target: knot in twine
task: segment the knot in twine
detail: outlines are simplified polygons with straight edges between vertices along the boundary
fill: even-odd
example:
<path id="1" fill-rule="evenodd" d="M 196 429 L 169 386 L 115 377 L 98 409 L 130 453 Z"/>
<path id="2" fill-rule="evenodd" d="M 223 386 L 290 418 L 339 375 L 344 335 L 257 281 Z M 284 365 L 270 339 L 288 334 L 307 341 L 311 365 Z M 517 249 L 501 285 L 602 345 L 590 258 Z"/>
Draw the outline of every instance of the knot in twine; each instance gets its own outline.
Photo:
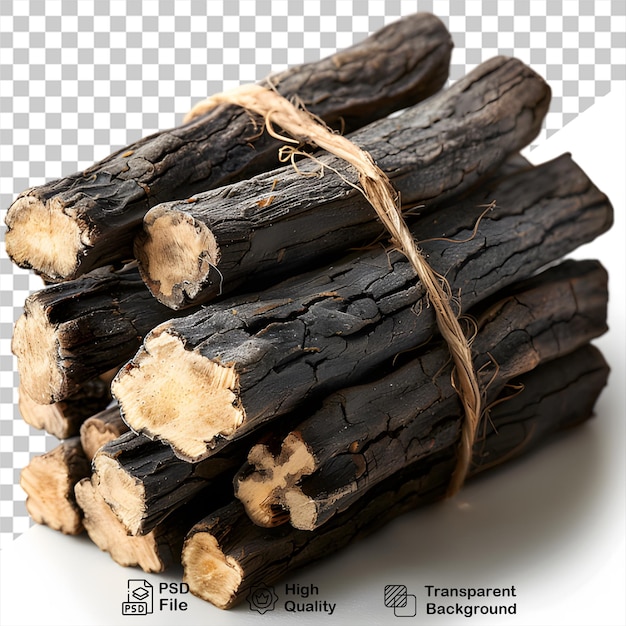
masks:
<path id="1" fill-rule="evenodd" d="M 263 117 L 268 134 L 287 143 L 306 143 L 323 149 L 352 165 L 358 171 L 360 190 L 377 213 L 390 235 L 393 245 L 406 256 L 424 287 L 435 311 L 438 328 L 450 351 L 454 367 L 453 383 L 463 406 L 465 417 L 463 422 L 456 466 L 452 474 L 447 495 L 452 497 L 460 490 L 469 471 L 474 443 L 482 409 L 482 397 L 471 355 L 470 344 L 450 303 L 449 284 L 429 266 L 407 226 L 401 212 L 395 190 L 385 173 L 375 164 L 371 155 L 344 137 L 332 131 L 320 120 L 303 108 L 297 107 L 274 90 L 257 85 L 244 85 L 236 89 L 209 97 L 197 104 L 187 115 L 183 121 L 188 122 L 208 112 L 220 104 L 236 105 Z M 290 138 L 278 133 L 272 127 L 277 124 Z"/>

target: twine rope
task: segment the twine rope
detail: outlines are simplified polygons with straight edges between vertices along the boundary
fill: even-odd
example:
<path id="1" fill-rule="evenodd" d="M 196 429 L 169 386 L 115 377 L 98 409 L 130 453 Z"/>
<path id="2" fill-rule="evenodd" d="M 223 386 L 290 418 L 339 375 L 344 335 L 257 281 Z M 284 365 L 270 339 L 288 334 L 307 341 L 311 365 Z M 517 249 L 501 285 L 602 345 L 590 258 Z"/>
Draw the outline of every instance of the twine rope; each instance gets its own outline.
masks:
<path id="1" fill-rule="evenodd" d="M 274 137 L 289 143 L 306 143 L 323 149 L 352 165 L 358 172 L 361 191 L 375 210 L 391 236 L 391 241 L 408 259 L 425 289 L 435 311 L 438 328 L 450 351 L 454 367 L 453 383 L 463 406 L 465 418 L 463 422 L 456 463 L 448 489 L 448 497 L 455 495 L 463 485 L 471 464 L 473 448 L 482 410 L 482 396 L 471 355 L 470 344 L 451 306 L 451 296 L 448 282 L 433 270 L 425 259 L 404 220 L 394 188 L 386 175 L 374 162 L 371 155 L 343 136 L 332 131 L 322 122 L 303 108 L 297 107 L 274 90 L 253 84 L 243 86 L 202 100 L 185 116 L 185 121 L 190 121 L 221 104 L 237 105 L 264 118 L 266 130 Z M 274 125 L 279 126 L 289 137 L 275 131 Z"/>

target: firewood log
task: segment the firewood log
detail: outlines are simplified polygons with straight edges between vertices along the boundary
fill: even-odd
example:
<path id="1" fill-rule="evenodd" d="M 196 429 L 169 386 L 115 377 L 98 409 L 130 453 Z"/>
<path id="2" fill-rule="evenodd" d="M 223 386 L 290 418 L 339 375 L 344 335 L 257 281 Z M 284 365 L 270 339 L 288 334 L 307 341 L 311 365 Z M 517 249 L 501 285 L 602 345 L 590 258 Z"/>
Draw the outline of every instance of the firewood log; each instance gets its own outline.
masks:
<path id="1" fill-rule="evenodd" d="M 59 439 L 65 439 L 78 435 L 81 425 L 87 418 L 104 409 L 111 402 L 110 381 L 112 377 L 105 376 L 87 380 L 79 385 L 74 393 L 60 401 L 52 404 L 41 404 L 33 400 L 20 384 L 18 405 L 21 415 L 25 422 L 37 429 L 43 430 Z"/>
<path id="2" fill-rule="evenodd" d="M 157 302 L 146 288 L 134 264 L 130 264 L 116 271 L 110 266 L 100 268 L 71 281 L 49 286 L 30 295 L 25 301 L 24 311 L 15 324 L 12 342 L 12 350 L 16 356 L 21 385 L 29 396 L 38 403 L 47 404 L 63 401 L 81 389 L 86 382 L 111 369 L 116 370 L 136 352 L 143 338 L 152 328 L 176 315 L 173 311 Z"/>
<path id="3" fill-rule="evenodd" d="M 159 552 L 156 533 L 140 537 L 129 536 L 110 508 L 98 493 L 92 484 L 91 478 L 84 478 L 75 485 L 75 496 L 78 504 L 83 512 L 84 518 L 83 523 L 91 540 L 102 550 L 108 552 L 113 560 L 123 566 L 133 566 L 137 565 L 147 572 L 161 572 L 176 559 L 167 550 L 162 556 Z"/>
<path id="4" fill-rule="evenodd" d="M 227 448 L 201 463 L 193 464 L 177 459 L 169 446 L 134 433 L 128 432 L 104 445 L 94 456 L 92 464 L 99 494 L 109 505 L 127 532 L 133 535 L 143 535 L 151 531 L 175 510 L 185 504 L 200 492 L 210 492 L 220 482 L 232 483 L 232 478 L 245 459 L 249 445 L 243 441 Z"/>
<path id="5" fill-rule="evenodd" d="M 367 536 L 400 515 L 444 497 L 455 462 L 455 446 L 417 463 L 377 485 L 367 498 L 362 498 L 348 509 L 314 531 L 297 530 L 288 525 L 268 529 L 253 525 L 240 503 L 234 502 L 197 523 L 188 534 L 183 550 L 184 581 L 188 583 L 193 594 L 223 609 L 229 608 L 244 600 L 255 585 L 271 585 L 296 569 L 334 554 L 343 547 Z M 473 475 L 519 456 L 544 443 L 557 431 L 576 425 L 591 417 L 596 399 L 607 381 L 608 367 L 597 349 L 587 345 L 574 353 L 540 366 L 520 379 L 525 391 L 497 405 L 490 414 L 493 425 L 474 446 L 475 454 L 471 471 Z"/>
<path id="6" fill-rule="evenodd" d="M 27 495 L 26 507 L 30 515 L 35 522 L 46 525 L 65 534 L 79 534 L 83 530 L 82 513 L 75 500 L 74 487 L 78 481 L 90 475 L 91 471 L 89 462 L 82 450 L 79 437 L 73 437 L 59 443 L 53 450 L 32 458 L 28 465 L 21 471 L 20 483 Z"/>
<path id="7" fill-rule="evenodd" d="M 140 536 L 130 535 L 101 495 L 97 487 L 98 478 L 95 474 L 90 478 L 85 478 L 75 485 L 75 498 L 83 513 L 83 525 L 91 540 L 102 550 L 108 552 L 115 562 L 125 567 L 138 566 L 147 572 L 160 573 L 172 566 L 180 564 L 182 548 L 186 532 L 198 521 L 211 512 L 223 506 L 233 498 L 229 480 L 215 486 L 210 495 L 193 500 L 154 527 L 149 533 Z"/>
<path id="8" fill-rule="evenodd" d="M 89 460 L 92 460 L 97 451 L 107 443 L 118 438 L 130 430 L 122 418 L 118 407 L 116 404 L 91 416 L 84 421 L 80 428 L 80 437 L 82 449 Z"/>
<path id="9" fill-rule="evenodd" d="M 147 210 L 161 202 L 191 195 L 278 166 L 278 142 L 259 132 L 261 122 L 238 107 L 222 106 L 177 128 L 156 133 L 125 147 L 84 171 L 26 190 L 13 203 L 6 216 L 6 249 L 15 264 L 33 269 L 50 281 L 73 278 L 94 268 L 131 259 L 134 234 Z M 389 25 L 357 45 L 317 62 L 292 68 L 268 78 L 261 84 L 275 87 L 285 98 L 298 98 L 315 114 L 332 126 L 350 131 L 429 96 L 441 88 L 447 79 L 452 45 L 450 35 L 441 21 L 433 15 L 422 13 L 412 15 Z"/>
<path id="10" fill-rule="evenodd" d="M 144 218 L 144 229 L 135 240 L 135 253 L 144 280 L 157 299 L 175 309 L 205 302 L 224 292 L 231 291 L 245 280 L 262 281 L 302 271 L 323 258 L 380 235 L 382 228 L 372 207 L 356 188 L 357 174 L 338 157 L 322 154 L 314 161 L 307 160 L 219 189 L 195 195 L 194 201 L 164 203 L 150 210 Z M 513 153 L 527 145 L 539 131 L 550 100 L 550 90 L 545 81 L 519 60 L 498 56 L 487 61 L 441 93 L 397 116 L 374 123 L 350 136 L 351 141 L 370 153 L 380 168 L 387 173 L 405 208 L 422 205 L 430 209 L 469 188 Z M 323 176 L 314 176 L 315 171 L 324 171 Z"/>
<path id="11" fill-rule="evenodd" d="M 435 316 L 421 284 L 405 258 L 398 253 L 375 249 L 353 254 L 334 265 L 289 279 L 260 293 L 234 297 L 206 307 L 189 316 L 165 322 L 148 334 L 136 356 L 118 373 L 111 386 L 127 423 L 137 432 L 167 441 L 181 458 L 198 462 L 221 445 L 340 387 L 352 385 L 399 352 L 421 345 L 435 334 Z M 471 201 L 451 206 L 416 221 L 412 229 L 433 269 L 448 280 L 451 293 L 460 297 L 461 312 L 504 287 L 522 279 L 606 231 L 612 223 L 612 204 L 575 165 L 568 176 L 553 176 L 554 161 L 506 179 L 507 193 L 492 192 L 497 206 L 475 226 L 485 208 Z"/>
<path id="12" fill-rule="evenodd" d="M 318 411 L 295 427 L 284 437 L 271 436 L 268 441 L 255 445 L 250 451 L 247 462 L 235 477 L 235 495 L 240 499 L 253 522 L 268 527 L 288 522 L 298 529 L 314 530 L 364 496 L 375 485 L 408 465 L 451 446 L 459 439 L 463 412 L 453 384 L 452 366 L 445 345 L 439 345 L 375 381 L 332 394 Z M 473 358 L 485 393 L 485 404 L 489 406 L 500 394 L 505 385 L 515 383 L 516 378 L 540 364 L 573 351 L 606 331 L 608 276 L 603 267 L 595 261 L 567 261 L 509 290 L 486 308 L 471 313 L 476 317 L 476 334 L 472 343 Z M 488 429 L 489 412 L 483 418 Z"/>

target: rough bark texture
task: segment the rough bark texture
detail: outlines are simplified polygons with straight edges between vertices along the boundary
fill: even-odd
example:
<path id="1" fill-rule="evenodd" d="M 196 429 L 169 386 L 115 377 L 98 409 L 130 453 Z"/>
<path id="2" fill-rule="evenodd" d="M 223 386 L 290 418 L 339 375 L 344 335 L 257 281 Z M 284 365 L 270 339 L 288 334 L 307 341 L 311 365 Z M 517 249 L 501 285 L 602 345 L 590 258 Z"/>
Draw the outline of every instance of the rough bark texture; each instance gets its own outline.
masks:
<path id="1" fill-rule="evenodd" d="M 22 384 L 28 395 L 36 399 L 36 404 L 46 404 L 68 400 L 71 394 L 79 393 L 86 380 L 113 367 L 118 367 L 134 355 L 146 333 L 159 323 L 191 311 L 174 312 L 153 299 L 140 277 L 133 263 L 115 272 L 111 266 L 93 271 L 77 279 L 43 289 L 27 298 L 24 312 L 16 324 L 12 346 L 17 358 Z M 42 418 L 35 411 L 49 413 L 50 409 L 33 406 L 25 407 L 25 419 L 31 419 L 34 426 L 46 428 Z M 524 160 L 517 156 L 505 165 L 505 170 L 522 168 Z M 54 430 L 60 438 L 77 434 L 79 425 L 78 421 L 65 435 L 62 430 Z M 105 403 L 94 408 L 91 414 L 105 407 Z"/>
<path id="2" fill-rule="evenodd" d="M 75 486 L 75 495 L 77 502 L 84 514 L 83 522 L 90 539 L 102 550 L 108 552 L 114 561 L 123 566 L 138 566 L 147 572 L 160 572 L 164 570 L 169 561 L 168 554 L 164 560 L 158 552 L 156 543 L 153 535 L 142 537 L 129 536 L 124 528 L 106 503 L 98 493 L 90 478 L 84 478 Z"/>
<path id="3" fill-rule="evenodd" d="M 99 493 L 109 505 L 128 533 L 139 535 L 148 533 L 178 508 L 187 503 L 202 490 L 210 498 L 210 493 L 220 481 L 231 484 L 233 475 L 245 459 L 248 447 L 244 442 L 229 447 L 201 463 L 193 464 L 177 459 L 169 446 L 129 432 L 103 446 L 94 457 L 93 466 Z"/>
<path id="4" fill-rule="evenodd" d="M 80 428 L 80 437 L 83 450 L 88 459 L 92 460 L 97 451 L 108 442 L 116 439 L 130 430 L 122 418 L 118 406 L 114 405 L 90 417 L 84 421 Z"/>
<path id="5" fill-rule="evenodd" d="M 31 267 L 51 281 L 71 278 L 97 267 L 130 258 L 132 254 L 132 239 L 146 211 L 160 202 L 184 197 L 278 166 L 278 142 L 259 132 L 259 122 L 236 106 L 221 106 L 207 114 L 179 127 L 154 134 L 124 148 L 84 171 L 23 192 L 8 210 L 6 244 L 9 255 L 20 266 Z M 436 92 L 446 82 L 452 45 L 450 36 L 442 22 L 434 16 L 422 13 L 409 16 L 384 28 L 359 44 L 321 61 L 293 68 L 269 78 L 262 84 L 272 84 L 285 98 L 297 97 L 314 113 L 333 126 L 352 130 L 425 98 Z"/>
<path id="6" fill-rule="evenodd" d="M 364 498 L 317 530 L 303 532 L 286 525 L 268 530 L 252 524 L 239 503 L 231 503 L 195 525 L 188 534 L 183 551 L 184 579 L 194 594 L 222 608 L 229 608 L 245 599 L 252 587 L 262 583 L 270 585 L 294 570 L 337 552 L 341 548 L 370 534 L 399 515 L 442 498 L 455 464 L 455 448 L 451 447 L 440 454 L 429 457 L 378 485 L 368 498 Z M 539 367 L 520 379 L 526 391 L 494 407 L 491 416 L 493 425 L 476 444 L 472 475 L 520 455 L 543 443 L 556 431 L 578 424 L 591 416 L 594 404 L 607 379 L 608 367 L 599 352 L 590 345 L 573 354 Z"/>
<path id="7" fill-rule="evenodd" d="M 24 421 L 35 428 L 44 430 L 59 439 L 65 439 L 78 435 L 81 426 L 87 418 L 104 409 L 111 402 L 110 379 L 95 378 L 82 383 L 76 392 L 63 400 L 52 404 L 40 404 L 31 399 L 24 389 L 20 387 L 19 396 L 19 409 Z"/>
<path id="8" fill-rule="evenodd" d="M 169 442 L 180 457 L 195 461 L 210 455 L 214 448 L 320 395 L 355 383 L 398 353 L 423 344 L 435 333 L 434 313 L 422 288 L 404 257 L 377 248 L 345 259 L 341 263 L 288 280 L 258 294 L 229 299 L 206 307 L 187 317 L 167 322 L 150 333 L 136 356 L 120 372 L 111 386 L 128 424 L 136 431 Z M 474 237 L 475 222 L 484 210 L 483 201 L 462 202 L 416 222 L 412 229 L 433 269 L 447 277 L 452 294 L 459 295 L 463 311 L 505 286 L 522 279 L 607 230 L 612 222 L 612 204 L 573 163 L 563 170 L 566 157 L 511 177 L 486 202 L 496 201 L 497 207 L 483 218 Z"/>
<path id="9" fill-rule="evenodd" d="M 28 395 L 38 403 L 47 404 L 61 401 L 80 391 L 84 383 L 114 368 L 118 368 L 135 353 L 144 337 L 152 328 L 177 314 L 155 301 L 143 283 L 134 264 L 117 271 L 110 266 L 95 270 L 77 279 L 48 287 L 32 294 L 25 301 L 24 312 L 15 325 L 12 343 L 12 349 L 16 357 L 21 384 Z"/>
<path id="10" fill-rule="evenodd" d="M 136 535 L 148 533 L 169 514 L 200 492 L 211 488 L 213 478 L 224 471 L 236 468 L 250 447 L 249 439 L 244 438 L 226 447 L 202 462 L 191 464 L 177 458 L 170 447 L 133 433 L 128 434 L 108 444 L 96 456 L 93 469 L 99 476 L 99 488 L 129 533 Z M 400 398 L 396 391 L 401 388 L 403 399 L 418 382 L 418 372 L 405 366 L 404 373 L 393 374 L 385 385 L 373 381 L 352 391 L 340 391 L 325 403 L 323 410 L 324 426 L 320 429 L 318 420 L 312 419 L 298 426 L 298 436 L 310 449 L 318 451 L 315 456 L 318 469 L 323 464 L 327 465 L 337 457 L 346 459 L 348 465 L 343 476 L 353 476 L 359 467 L 366 436 L 372 437 L 372 429 L 366 428 L 363 420 L 353 418 L 348 425 L 343 419 L 344 414 L 369 414 L 397 405 Z M 590 327 L 596 335 L 604 331 L 606 288 L 606 274 L 595 262 L 566 262 L 557 269 L 548 270 L 541 278 L 529 280 L 525 290 L 535 285 L 533 304 L 526 310 L 538 318 L 542 309 L 551 308 L 554 314 L 551 321 L 561 352 L 572 341 L 591 336 Z M 524 300 L 512 295 L 497 308 L 491 304 L 490 315 L 501 324 L 508 324 L 510 308 L 519 310 L 520 302 L 529 302 L 530 294 Z M 501 376 L 508 377 L 520 366 L 515 355 L 510 355 L 510 362 L 504 357 L 497 357 Z M 296 415 L 285 418 L 286 425 L 279 429 L 273 422 L 271 430 L 277 433 L 293 427 L 299 420 Z M 535 326 L 530 325 L 531 332 L 544 342 L 550 337 L 539 334 L 538 327 L 542 320 L 538 319 Z M 439 393 L 453 392 L 441 373 Z M 552 280 L 546 300 L 540 300 L 547 280 Z M 488 370 L 482 369 L 482 380 L 489 380 L 494 372 L 492 367 Z M 575 311 L 579 305 L 578 314 L 564 322 L 565 311 Z M 419 406 L 419 400 L 406 400 L 406 409 Z M 423 395 L 427 397 L 432 389 L 430 374 Z M 441 435 L 454 436 L 455 422 Z M 359 441 L 359 455 L 352 456 L 354 441 Z M 520 292 L 523 284 L 509 289 L 510 294 Z M 493 333 L 496 326 L 488 317 L 489 330 Z M 523 336 L 521 332 L 510 339 L 519 341 Z M 295 486 L 300 476 L 294 474 L 291 478 Z M 494 341 L 501 341 L 502 337 L 491 334 Z M 438 370 L 439 366 L 432 366 L 429 370 Z M 276 512 L 285 515 L 281 507 Z M 370 397 L 380 395 L 379 401 Z M 105 456 L 104 470 L 100 469 Z M 254 434 L 254 442 L 261 437 Z M 397 461 L 405 461 L 401 454 Z M 493 394 L 494 383 L 489 387 Z M 119 507 L 123 501 L 127 507 Z M 511 349 L 502 344 L 510 353 Z M 435 362 L 431 356 L 429 363 Z"/>
<path id="11" fill-rule="evenodd" d="M 461 404 L 452 383 L 452 368 L 446 345 L 440 345 L 415 358 L 402 367 L 375 381 L 332 394 L 318 411 L 294 428 L 283 438 L 277 435 L 251 449 L 247 461 L 235 478 L 235 495 L 241 500 L 253 522 L 262 526 L 273 526 L 289 521 L 296 529 L 313 530 L 366 494 L 374 485 L 422 458 L 434 454 L 458 441 L 463 415 Z M 487 308 L 470 313 L 477 318 L 477 333 L 472 344 L 472 355 L 485 396 L 486 407 L 494 401 L 507 383 L 515 384 L 516 378 L 542 363 L 573 351 L 606 331 L 607 289 L 608 276 L 599 263 L 592 261 L 568 261 L 523 284 L 514 287 Z"/>
<path id="12" fill-rule="evenodd" d="M 144 219 L 144 230 L 136 239 L 135 250 L 145 282 L 160 301 L 175 309 L 208 301 L 223 292 L 231 291 L 245 280 L 266 280 L 308 269 L 322 259 L 380 235 L 381 226 L 372 207 L 354 185 L 359 181 L 354 171 L 339 158 L 323 153 L 316 162 L 306 159 L 295 168 L 291 165 L 220 189 L 197 195 L 193 204 L 188 201 L 163 204 L 151 210 Z M 449 89 L 395 117 L 376 122 L 349 137 L 354 143 L 370 153 L 379 167 L 388 175 L 405 208 L 422 205 L 429 209 L 468 189 L 512 154 L 527 145 L 539 131 L 550 101 L 550 89 L 543 79 L 518 60 L 498 56 L 480 65 Z M 309 175 L 323 167 L 324 177 Z"/>
<path id="13" fill-rule="evenodd" d="M 130 535 L 101 496 L 97 487 L 97 477 L 82 479 L 75 487 L 76 500 L 83 512 L 83 523 L 89 537 L 101 550 L 108 553 L 115 562 L 124 567 L 139 566 L 145 572 L 159 573 L 174 565 L 180 564 L 180 560 L 185 534 L 193 524 L 213 510 L 223 505 L 226 501 L 223 490 L 212 499 L 207 498 L 203 501 L 194 501 L 192 506 L 175 512 L 164 522 L 155 527 L 152 531 L 142 536 Z"/>
<path id="14" fill-rule="evenodd" d="M 26 506 L 30 515 L 35 522 L 46 525 L 65 534 L 79 534 L 83 530 L 81 509 L 77 506 L 74 494 L 74 487 L 78 481 L 90 475 L 90 465 L 82 450 L 79 437 L 73 437 L 62 442 L 52 450 L 42 455 L 34 457 L 21 473 L 20 483 L 27 495 Z"/>
<path id="15" fill-rule="evenodd" d="M 210 497 L 194 500 L 189 505 L 178 510 L 148 533 L 142 536 L 130 535 L 100 494 L 97 487 L 97 476 L 81 480 L 75 487 L 76 499 L 84 514 L 83 522 L 90 539 L 102 550 L 108 552 L 113 560 L 120 565 L 129 567 L 138 566 L 147 572 L 159 573 L 172 566 L 180 563 L 182 548 L 185 534 L 198 520 L 226 503 L 230 498 L 230 484 L 227 483 L 214 490 Z"/>

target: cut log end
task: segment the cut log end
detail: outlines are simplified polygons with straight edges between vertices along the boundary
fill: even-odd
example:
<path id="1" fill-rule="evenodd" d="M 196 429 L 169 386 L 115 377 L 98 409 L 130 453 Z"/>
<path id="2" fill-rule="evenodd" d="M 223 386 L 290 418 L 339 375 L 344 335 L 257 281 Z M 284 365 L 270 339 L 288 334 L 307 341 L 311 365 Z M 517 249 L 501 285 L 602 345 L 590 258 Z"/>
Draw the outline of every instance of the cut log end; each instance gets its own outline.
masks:
<path id="1" fill-rule="evenodd" d="M 292 432 L 284 440 L 278 455 L 274 456 L 266 445 L 258 444 L 252 448 L 248 456 L 248 464 L 254 468 L 250 473 L 244 469 L 235 479 L 235 495 L 242 503 L 249 517 L 255 524 L 265 527 L 274 527 L 289 521 L 295 528 L 306 529 L 314 529 L 317 512 L 315 503 L 301 491 L 298 485 L 301 478 L 314 472 L 317 467 L 316 461 L 305 443 L 296 433 Z"/>
<path id="2" fill-rule="evenodd" d="M 28 396 L 35 402 L 42 404 L 51 404 L 65 397 L 66 383 L 62 369 L 59 365 L 61 358 L 59 353 L 60 349 L 55 333 L 43 309 L 36 304 L 31 304 L 27 298 L 24 312 L 15 324 L 12 342 L 12 351 L 17 358 L 17 366 L 20 377 L 20 384 Z"/>
<path id="3" fill-rule="evenodd" d="M 116 406 L 87 418 L 80 428 L 80 436 L 83 449 L 87 458 L 93 459 L 99 449 L 107 443 L 117 438 L 128 431 L 128 427 L 123 421 Z"/>
<path id="4" fill-rule="evenodd" d="M 34 401 L 30 396 L 23 388 L 23 384 L 20 384 L 19 392 L 18 407 L 23 420 L 32 427 L 40 430 L 44 430 L 60 439 L 64 439 L 75 434 L 69 432 L 67 420 L 66 421 L 61 413 L 58 403 L 50 404 L 40 404 Z"/>
<path id="5" fill-rule="evenodd" d="M 181 339 L 165 330 L 154 330 L 146 339 L 143 346 L 132 361 L 123 368 L 113 382 L 112 390 L 119 403 L 125 421 L 134 431 L 153 439 L 156 432 L 159 438 L 167 441 L 179 458 L 193 462 L 207 457 L 218 438 L 230 436 L 244 422 L 245 414 L 239 398 L 239 377 L 234 367 L 208 359 L 191 350 L 186 350 Z M 158 402 L 149 401 L 154 398 L 159 398 Z"/>
<path id="6" fill-rule="evenodd" d="M 98 449 L 105 445 L 109 440 L 115 439 L 115 435 L 110 431 L 103 430 L 100 425 L 94 422 L 86 421 L 81 427 L 80 433 L 85 453 L 88 458 L 93 458 Z"/>
<path id="7" fill-rule="evenodd" d="M 172 208 L 156 207 L 147 213 L 144 219 L 143 231 L 138 234 L 135 240 L 135 254 L 139 262 L 140 273 L 149 289 L 160 302 L 173 309 L 179 309 L 190 303 L 195 303 L 199 293 L 206 291 L 213 278 L 218 278 L 215 291 L 219 293 L 219 273 L 215 270 L 220 258 L 220 250 L 216 240 L 210 229 L 204 224 L 194 219 L 190 214 Z"/>
<path id="8" fill-rule="evenodd" d="M 104 454 L 96 453 L 93 458 L 93 468 L 99 494 L 109 506 L 116 517 L 129 533 L 138 535 L 145 508 L 145 490 L 142 483 L 134 479 L 122 469 L 116 460 Z"/>
<path id="9" fill-rule="evenodd" d="M 182 556 L 182 561 L 184 572 L 183 581 L 188 584 L 192 593 L 222 609 L 229 608 L 237 600 L 238 594 L 243 578 L 243 570 L 235 559 L 223 553 L 217 541 L 210 533 L 201 532 L 191 535 L 186 541 Z"/>
<path id="10" fill-rule="evenodd" d="M 31 268 L 50 281 L 56 281 L 71 277 L 76 273 L 79 263 L 79 258 L 83 250 L 82 233 L 78 222 L 65 213 L 63 203 L 54 197 L 46 202 L 26 193 L 20 196 L 8 210 L 6 218 L 6 250 L 11 259 L 20 267 Z"/>
<path id="11" fill-rule="evenodd" d="M 164 564 L 158 556 L 158 548 L 153 534 L 142 536 L 130 536 L 102 497 L 89 478 L 85 478 L 75 485 L 76 500 L 84 513 L 84 526 L 91 540 L 102 550 L 109 553 L 112 559 L 121 566 L 139 566 L 146 572 L 158 573 L 164 571 Z"/>
<path id="12" fill-rule="evenodd" d="M 89 473 L 89 465 L 81 450 L 78 437 L 67 440 L 43 455 L 34 457 L 22 471 L 20 477 L 20 485 L 27 494 L 26 507 L 30 515 L 35 522 L 46 525 L 65 534 L 76 535 L 83 531 L 82 513 L 74 498 L 74 487 L 77 482 Z"/>

